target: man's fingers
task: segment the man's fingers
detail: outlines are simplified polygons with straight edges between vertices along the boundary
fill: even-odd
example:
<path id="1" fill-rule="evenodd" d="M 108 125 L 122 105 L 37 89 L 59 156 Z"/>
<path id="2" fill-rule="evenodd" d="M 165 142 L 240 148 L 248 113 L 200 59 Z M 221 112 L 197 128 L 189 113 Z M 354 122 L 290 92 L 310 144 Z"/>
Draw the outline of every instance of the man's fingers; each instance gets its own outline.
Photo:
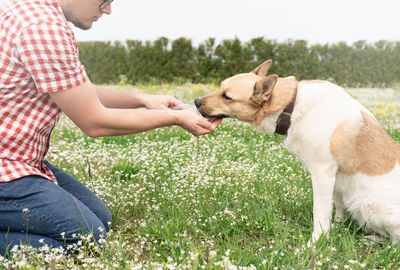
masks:
<path id="1" fill-rule="evenodd" d="M 208 122 L 207 120 L 201 119 L 200 119 L 198 123 L 199 123 L 200 127 L 201 127 L 205 129 L 212 130 L 213 128 L 213 127 L 212 123 Z"/>
<path id="2" fill-rule="evenodd" d="M 175 106 L 169 107 L 170 109 L 175 110 L 184 110 L 185 108 L 184 104 L 183 103 Z"/>
<path id="3" fill-rule="evenodd" d="M 169 96 L 168 105 L 169 108 L 175 107 L 183 104 L 183 102 L 171 96 Z"/>
<path id="4" fill-rule="evenodd" d="M 211 121 L 202 119 L 202 121 L 200 123 L 201 127 L 209 131 L 210 132 L 204 133 L 206 134 L 211 132 L 215 130 L 218 126 L 221 123 L 222 119 L 216 119 Z"/>
<path id="5" fill-rule="evenodd" d="M 221 122 L 222 121 L 222 117 L 221 119 L 212 119 L 208 121 L 212 124 L 211 125 L 213 130 L 215 130 Z"/>

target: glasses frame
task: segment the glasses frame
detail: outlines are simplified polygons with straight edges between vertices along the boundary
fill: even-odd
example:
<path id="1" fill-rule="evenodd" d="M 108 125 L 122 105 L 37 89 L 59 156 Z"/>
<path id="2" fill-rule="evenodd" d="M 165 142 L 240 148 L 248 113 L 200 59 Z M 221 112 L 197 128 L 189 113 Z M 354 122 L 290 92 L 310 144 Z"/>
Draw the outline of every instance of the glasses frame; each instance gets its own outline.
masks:
<path id="1" fill-rule="evenodd" d="M 103 0 L 101 4 L 97 7 L 99 7 L 99 9 L 103 9 L 109 6 L 113 1 L 114 0 Z"/>

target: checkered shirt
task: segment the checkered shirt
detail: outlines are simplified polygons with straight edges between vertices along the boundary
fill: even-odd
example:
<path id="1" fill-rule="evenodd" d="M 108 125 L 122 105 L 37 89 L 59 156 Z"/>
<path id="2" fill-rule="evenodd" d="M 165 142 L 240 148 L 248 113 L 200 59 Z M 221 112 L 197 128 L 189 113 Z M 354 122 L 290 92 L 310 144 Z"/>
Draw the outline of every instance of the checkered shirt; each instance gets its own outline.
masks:
<path id="1" fill-rule="evenodd" d="M 71 28 L 64 16 L 57 0 L 10 0 L 7 4 L 0 7 L 0 182 L 7 182 L 28 175 L 40 175 L 56 183 L 56 179 L 48 167 L 44 165 L 43 161 L 49 147 L 50 134 L 58 121 L 61 111 L 48 94 L 76 87 L 88 80 L 84 67 L 79 61 L 77 44 Z"/>

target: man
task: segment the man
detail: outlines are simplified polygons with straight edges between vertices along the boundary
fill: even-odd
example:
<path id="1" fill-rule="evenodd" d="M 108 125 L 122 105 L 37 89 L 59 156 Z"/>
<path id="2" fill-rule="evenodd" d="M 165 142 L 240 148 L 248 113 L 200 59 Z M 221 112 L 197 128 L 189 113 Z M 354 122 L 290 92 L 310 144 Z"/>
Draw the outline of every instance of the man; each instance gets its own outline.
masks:
<path id="1" fill-rule="evenodd" d="M 73 235 L 91 232 L 97 240 L 103 232 L 107 231 L 111 218 L 110 212 L 103 202 L 77 180 L 43 160 L 48 150 L 51 132 L 57 122 L 62 111 L 81 129 L 89 136 L 94 137 L 130 134 L 165 126 L 178 125 L 197 136 L 212 132 L 220 122 L 208 122 L 189 110 L 174 110 L 168 109 L 183 102 L 169 96 L 156 96 L 138 93 L 120 92 L 95 86 L 89 80 L 79 60 L 76 40 L 68 22 L 82 29 L 88 29 L 104 14 L 111 14 L 111 0 L 9 0 L 7 4 L 0 8 L 0 204 L 0 255 L 4 254 L 7 249 L 22 242 L 28 243 L 34 247 L 41 247 L 43 242 L 54 247 L 64 247 L 79 240 Z M 146 107 L 148 110 L 138 110 L 137 107 Z"/>

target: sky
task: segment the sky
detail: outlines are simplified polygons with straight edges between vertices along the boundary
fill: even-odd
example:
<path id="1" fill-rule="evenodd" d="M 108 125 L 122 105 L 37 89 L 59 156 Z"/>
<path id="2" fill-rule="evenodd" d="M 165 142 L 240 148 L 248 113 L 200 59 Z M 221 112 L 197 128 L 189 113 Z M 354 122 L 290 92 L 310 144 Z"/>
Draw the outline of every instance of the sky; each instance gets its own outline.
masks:
<path id="1" fill-rule="evenodd" d="M 171 39 L 183 37 L 191 39 L 195 45 L 211 37 L 221 40 L 238 38 L 242 41 L 247 41 L 256 37 L 262 37 L 280 42 L 299 39 L 307 40 L 311 44 L 330 44 L 343 41 L 349 44 L 359 40 L 365 40 L 371 43 L 381 40 L 400 41 L 400 0 L 263 0 L 125 0 L 113 0 L 111 16 L 104 14 L 100 20 L 94 23 L 92 29 L 85 31 L 73 28 L 78 41 L 124 41 L 128 39 L 153 41 L 162 36 Z"/>

